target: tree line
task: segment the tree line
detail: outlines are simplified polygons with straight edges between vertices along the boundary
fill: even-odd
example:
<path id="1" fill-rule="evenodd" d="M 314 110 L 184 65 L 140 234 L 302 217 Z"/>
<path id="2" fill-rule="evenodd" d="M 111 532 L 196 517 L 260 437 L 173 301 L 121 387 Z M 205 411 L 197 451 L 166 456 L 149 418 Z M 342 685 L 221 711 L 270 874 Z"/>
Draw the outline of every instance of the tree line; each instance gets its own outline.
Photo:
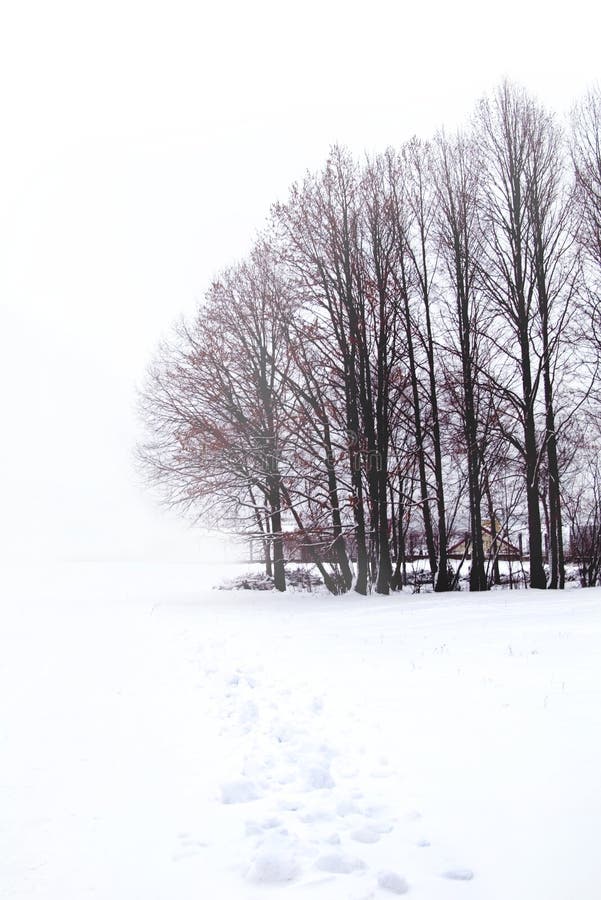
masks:
<path id="1" fill-rule="evenodd" d="M 416 535 L 437 592 L 456 587 L 458 571 L 449 564 L 449 552 L 461 535 L 470 590 L 487 590 L 499 577 L 499 555 L 518 530 L 526 531 L 531 587 L 564 587 L 567 530 L 598 540 L 599 552 L 587 551 L 586 583 L 595 583 L 601 571 L 599 450 L 597 374 L 601 348 L 601 93 L 594 89 L 575 107 L 568 127 L 523 89 L 507 82 L 479 103 L 467 127 L 451 137 L 442 132 L 429 141 L 414 138 L 399 147 L 359 160 L 343 147 L 333 147 L 323 168 L 293 185 L 285 202 L 276 204 L 249 257 L 219 274 L 193 318 L 180 322 L 152 361 L 140 399 L 146 434 L 138 449 L 146 473 L 168 503 L 260 540 L 277 589 L 285 590 L 285 538 L 291 530 L 299 538 L 331 592 L 389 593 L 405 583 L 409 538 Z"/>

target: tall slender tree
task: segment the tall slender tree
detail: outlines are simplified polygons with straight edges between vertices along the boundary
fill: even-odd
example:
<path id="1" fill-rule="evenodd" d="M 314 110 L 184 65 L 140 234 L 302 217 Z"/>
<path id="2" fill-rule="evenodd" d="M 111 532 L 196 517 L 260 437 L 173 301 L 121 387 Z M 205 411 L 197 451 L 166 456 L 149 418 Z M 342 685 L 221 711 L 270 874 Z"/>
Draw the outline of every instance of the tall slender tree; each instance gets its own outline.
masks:
<path id="1" fill-rule="evenodd" d="M 507 430 L 506 435 L 523 457 L 527 508 L 530 564 L 530 585 L 535 588 L 546 588 L 539 497 L 540 460 L 543 450 L 537 438 L 536 410 L 540 379 L 539 355 L 534 351 L 533 342 L 537 326 L 536 282 L 532 267 L 530 211 L 529 157 L 531 150 L 531 131 L 535 124 L 535 106 L 523 91 L 505 82 L 491 98 L 481 101 L 477 119 L 477 135 L 484 165 L 482 214 L 486 239 L 484 244 L 485 252 L 481 271 L 490 306 L 493 341 L 500 359 L 504 360 L 504 370 L 494 386 L 512 405 L 523 434 Z M 520 384 L 516 388 L 509 380 L 517 369 Z"/>
<path id="2" fill-rule="evenodd" d="M 477 390 L 477 377 L 479 362 L 480 301 L 477 279 L 480 263 L 481 238 L 479 216 L 479 186 L 480 164 L 474 143 L 461 136 L 452 141 L 441 136 L 437 142 L 436 179 L 439 199 L 437 227 L 441 253 L 445 261 L 454 302 L 451 307 L 452 315 L 452 349 L 459 359 L 462 387 L 460 409 L 466 449 L 471 553 L 470 590 L 481 591 L 489 588 L 485 567 L 481 510 L 483 485 L 481 460 L 482 448 L 479 441 L 479 416 Z"/>

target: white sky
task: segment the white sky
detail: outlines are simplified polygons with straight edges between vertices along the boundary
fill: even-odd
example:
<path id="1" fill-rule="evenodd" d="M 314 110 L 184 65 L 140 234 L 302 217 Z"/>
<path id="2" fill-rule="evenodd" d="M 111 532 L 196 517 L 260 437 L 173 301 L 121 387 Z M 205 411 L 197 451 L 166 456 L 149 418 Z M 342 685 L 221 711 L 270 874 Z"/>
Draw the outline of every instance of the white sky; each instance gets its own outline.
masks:
<path id="1" fill-rule="evenodd" d="M 69 558 L 185 557 L 216 552 L 214 546 L 157 508 L 137 483 L 131 460 L 136 431 L 135 391 L 156 343 L 181 313 L 192 309 L 217 269 L 244 254 L 270 206 L 305 169 L 319 166 L 336 140 L 358 151 L 384 148 L 416 133 L 427 136 L 439 125 L 453 126 L 469 113 L 476 99 L 506 75 L 523 83 L 561 113 L 599 76 L 599 14 L 594 3 L 465 2 L 285 2 L 84 2 L 6 0 L 0 14 L 0 392 L 0 555 Z"/>

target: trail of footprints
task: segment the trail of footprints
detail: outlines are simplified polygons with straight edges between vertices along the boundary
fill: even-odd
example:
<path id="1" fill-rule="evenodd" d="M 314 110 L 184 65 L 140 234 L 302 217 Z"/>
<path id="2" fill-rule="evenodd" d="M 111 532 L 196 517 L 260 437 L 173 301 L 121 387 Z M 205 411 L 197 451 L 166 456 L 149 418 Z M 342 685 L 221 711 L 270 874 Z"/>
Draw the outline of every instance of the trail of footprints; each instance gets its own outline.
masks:
<path id="1" fill-rule="evenodd" d="M 188 832 L 180 832 L 177 837 L 177 847 L 172 857 L 173 861 L 176 862 L 196 856 L 209 846 L 208 842 L 196 839 Z"/>
<path id="2" fill-rule="evenodd" d="M 264 683 L 261 670 L 238 669 L 225 679 L 216 667 L 206 667 L 205 674 L 218 680 L 214 695 L 215 713 L 223 719 L 223 734 L 238 746 L 239 772 L 219 785 L 220 799 L 225 806 L 237 806 L 243 828 L 238 869 L 248 884 L 311 887 L 342 879 L 349 891 L 335 896 L 346 896 L 351 900 L 368 900 L 378 894 L 403 895 L 411 889 L 403 873 L 380 865 L 383 854 L 374 852 L 382 839 L 396 831 L 399 838 L 387 855 L 398 857 L 398 850 L 408 846 L 427 848 L 430 844 L 421 831 L 421 815 L 413 809 L 395 816 L 386 802 L 385 781 L 397 774 L 384 757 L 370 766 L 360 751 L 355 759 L 347 749 L 321 740 L 320 735 L 324 730 L 323 699 L 310 695 L 302 682 L 288 689 Z M 452 881 L 470 881 L 474 874 L 468 869 L 453 868 L 439 873 Z M 370 797 L 366 797 L 359 785 L 370 787 Z"/>

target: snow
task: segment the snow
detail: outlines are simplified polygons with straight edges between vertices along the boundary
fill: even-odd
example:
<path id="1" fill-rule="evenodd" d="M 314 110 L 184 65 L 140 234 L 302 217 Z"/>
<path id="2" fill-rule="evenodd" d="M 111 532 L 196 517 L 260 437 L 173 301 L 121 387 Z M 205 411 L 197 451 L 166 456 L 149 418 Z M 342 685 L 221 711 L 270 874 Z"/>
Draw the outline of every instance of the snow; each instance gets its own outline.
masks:
<path id="1" fill-rule="evenodd" d="M 242 778 L 227 782 L 221 785 L 221 799 L 224 804 L 246 803 L 258 799 L 259 793 L 255 784 L 250 780 Z"/>
<path id="2" fill-rule="evenodd" d="M 211 590 L 223 577 L 237 574 L 234 566 L 85 564 L 37 569 L 5 569 L 0 576 L 0 896 L 12 900 L 101 900 L 295 897 L 322 900 L 381 898 L 403 893 L 425 900 L 533 898 L 595 900 L 601 895 L 601 823 L 601 589 L 551 593 L 502 591 L 480 598 L 466 594 L 370 597 Z"/>
<path id="3" fill-rule="evenodd" d="M 357 870 L 365 869 L 365 863 L 359 858 L 340 852 L 335 852 L 319 856 L 315 863 L 316 867 L 323 871 L 338 874 L 348 874 Z"/>
<path id="4" fill-rule="evenodd" d="M 465 881 L 470 881 L 473 877 L 473 872 L 469 869 L 464 869 L 458 868 L 456 869 L 451 869 L 443 873 L 444 877 L 452 880 Z"/>
<path id="5" fill-rule="evenodd" d="M 378 884 L 380 887 L 398 895 L 408 893 L 409 887 L 405 879 L 397 873 L 393 871 L 384 871 L 378 874 Z"/>

